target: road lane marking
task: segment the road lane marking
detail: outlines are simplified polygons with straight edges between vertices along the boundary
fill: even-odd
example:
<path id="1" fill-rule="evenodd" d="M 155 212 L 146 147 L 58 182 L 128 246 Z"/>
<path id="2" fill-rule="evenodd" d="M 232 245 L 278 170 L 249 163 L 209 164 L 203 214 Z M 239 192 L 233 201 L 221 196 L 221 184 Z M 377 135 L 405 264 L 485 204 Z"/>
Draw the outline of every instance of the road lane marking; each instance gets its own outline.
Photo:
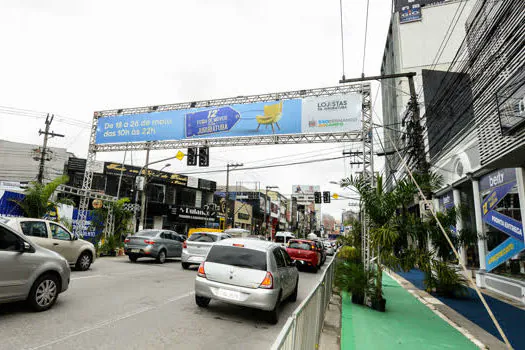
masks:
<path id="1" fill-rule="evenodd" d="M 141 308 L 131 312 L 129 312 L 115 318 L 100 322 L 90 327 L 85 328 L 79 331 L 72 333 L 68 335 L 54 340 L 45 344 L 40 345 L 30 349 L 35 350 L 40 349 L 51 346 L 64 341 L 83 334 L 118 322 L 149 311 L 154 310 L 160 307 L 175 301 L 177 301 L 194 294 L 194 292 L 189 292 L 173 298 L 171 298 L 164 302 L 156 306 L 150 306 Z"/>
<path id="2" fill-rule="evenodd" d="M 90 276 L 74 277 L 69 280 L 75 280 L 84 279 L 100 277 L 104 277 L 104 275 L 90 275 Z"/>

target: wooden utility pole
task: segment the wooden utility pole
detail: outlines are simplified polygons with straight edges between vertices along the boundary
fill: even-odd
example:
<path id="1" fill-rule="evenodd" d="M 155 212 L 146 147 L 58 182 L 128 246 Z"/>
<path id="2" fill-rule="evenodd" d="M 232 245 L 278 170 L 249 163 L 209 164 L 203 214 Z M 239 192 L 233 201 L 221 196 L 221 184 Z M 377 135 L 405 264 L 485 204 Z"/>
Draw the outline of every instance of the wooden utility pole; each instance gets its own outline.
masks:
<path id="1" fill-rule="evenodd" d="M 55 133 L 53 132 L 49 132 L 50 126 L 54 118 L 54 115 L 49 116 L 47 113 L 45 124 L 46 124 L 45 131 L 39 130 L 39 135 L 44 134 L 44 138 L 43 145 L 41 153 L 38 176 L 37 180 L 41 185 L 43 182 L 43 176 L 47 150 L 47 145 L 48 137 L 64 137 L 64 135 Z"/>

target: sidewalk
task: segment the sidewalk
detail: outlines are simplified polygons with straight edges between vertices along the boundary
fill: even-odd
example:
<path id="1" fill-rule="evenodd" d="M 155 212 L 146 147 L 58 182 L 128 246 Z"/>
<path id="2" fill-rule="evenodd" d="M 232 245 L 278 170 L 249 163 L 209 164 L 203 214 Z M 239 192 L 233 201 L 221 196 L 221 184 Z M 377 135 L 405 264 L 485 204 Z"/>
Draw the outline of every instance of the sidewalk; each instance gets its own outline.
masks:
<path id="1" fill-rule="evenodd" d="M 386 313 L 381 313 L 364 306 L 352 304 L 349 295 L 343 297 L 342 313 L 341 350 L 394 349 L 413 350 L 428 349 L 478 349 L 475 345 L 462 334 L 442 319 L 403 288 L 385 273 L 383 276 L 384 296 L 387 300 Z"/>
<path id="2" fill-rule="evenodd" d="M 525 349 L 525 334 L 524 329 L 525 315 L 525 311 L 519 308 L 487 295 L 483 295 L 501 326 L 512 346 L 516 349 Z M 481 301 L 473 289 L 469 289 L 469 298 L 457 299 L 435 297 L 440 301 L 483 329 L 501 340 L 499 334 Z M 419 289 L 424 290 L 424 275 L 422 271 L 414 269 L 408 272 L 397 272 L 397 274 L 410 282 Z"/>

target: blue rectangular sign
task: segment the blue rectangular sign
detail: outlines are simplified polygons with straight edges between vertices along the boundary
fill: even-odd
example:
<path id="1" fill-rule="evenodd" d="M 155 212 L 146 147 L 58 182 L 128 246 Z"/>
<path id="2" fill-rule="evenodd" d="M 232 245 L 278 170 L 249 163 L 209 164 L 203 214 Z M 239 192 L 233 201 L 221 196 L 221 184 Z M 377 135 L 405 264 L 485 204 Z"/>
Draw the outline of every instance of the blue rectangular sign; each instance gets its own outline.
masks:
<path id="1" fill-rule="evenodd" d="M 481 192 L 497 187 L 501 185 L 512 181 L 516 181 L 516 170 L 513 168 L 506 168 L 494 171 L 480 178 L 479 187 Z"/>
<path id="2" fill-rule="evenodd" d="M 488 272 L 492 270 L 512 257 L 520 252 L 525 249 L 525 243 L 514 238 L 510 237 L 490 252 L 489 253 L 486 258 L 486 266 Z"/>
<path id="3" fill-rule="evenodd" d="M 444 211 L 452 208 L 453 207 L 454 207 L 453 193 L 454 192 L 450 191 L 448 192 L 442 196 L 439 197 L 440 211 Z"/>
<path id="4" fill-rule="evenodd" d="M 523 231 L 523 227 L 522 223 L 514 219 L 500 213 L 492 209 L 487 215 L 483 217 L 483 221 L 484 221 L 489 225 L 510 236 L 522 241 L 524 240 Z"/>
<path id="5" fill-rule="evenodd" d="M 97 119 L 96 144 L 193 139 L 198 138 L 239 137 L 281 134 L 301 134 L 361 131 L 362 95 L 354 93 L 346 93 L 327 96 L 310 96 L 302 98 L 207 107 L 164 111 L 155 111 L 143 113 L 104 116 Z"/>
<path id="6" fill-rule="evenodd" d="M 399 22 L 401 23 L 405 23 L 422 20 L 421 19 L 421 9 L 420 4 L 410 4 L 412 5 L 403 6 L 399 12 L 399 18 L 400 16 Z"/>

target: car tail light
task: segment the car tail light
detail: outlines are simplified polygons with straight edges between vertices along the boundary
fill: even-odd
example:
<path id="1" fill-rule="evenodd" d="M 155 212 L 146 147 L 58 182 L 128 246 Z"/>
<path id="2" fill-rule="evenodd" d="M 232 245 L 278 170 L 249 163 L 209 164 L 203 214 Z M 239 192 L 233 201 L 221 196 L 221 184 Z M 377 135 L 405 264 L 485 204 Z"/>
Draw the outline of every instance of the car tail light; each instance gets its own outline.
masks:
<path id="1" fill-rule="evenodd" d="M 204 262 L 202 262 L 199 266 L 197 275 L 200 277 L 206 278 L 206 276 L 204 266 Z"/>
<path id="2" fill-rule="evenodd" d="M 260 284 L 259 288 L 269 289 L 273 289 L 273 277 L 271 273 L 272 272 L 267 272 L 265 277 L 261 284 Z"/>
<path id="3" fill-rule="evenodd" d="M 183 243 L 183 247 L 182 245 L 183 249 L 187 249 L 187 245 L 185 240 Z"/>
<path id="4" fill-rule="evenodd" d="M 238 247 L 244 247 L 244 244 L 239 244 L 235 243 L 237 244 L 233 244 L 233 246 Z"/>
<path id="5" fill-rule="evenodd" d="M 313 250 L 317 249 L 316 248 L 316 246 L 312 245 L 311 248 Z"/>
<path id="6" fill-rule="evenodd" d="M 154 245 L 155 243 L 155 241 L 151 240 L 146 240 L 148 239 L 144 240 L 144 243 L 151 245 Z"/>
<path id="7" fill-rule="evenodd" d="M 124 243 L 129 243 L 130 241 L 129 237 L 128 239 L 127 237 L 124 241 Z"/>

